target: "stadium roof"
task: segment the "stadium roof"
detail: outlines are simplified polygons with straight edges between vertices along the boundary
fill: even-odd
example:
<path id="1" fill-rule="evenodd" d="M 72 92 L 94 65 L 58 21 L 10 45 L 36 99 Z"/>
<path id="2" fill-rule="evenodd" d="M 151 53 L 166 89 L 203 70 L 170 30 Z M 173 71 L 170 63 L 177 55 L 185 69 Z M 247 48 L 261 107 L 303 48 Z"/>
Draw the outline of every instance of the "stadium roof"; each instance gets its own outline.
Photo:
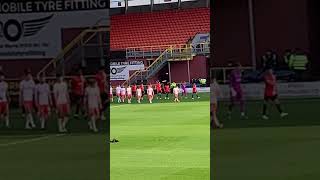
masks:
<path id="1" fill-rule="evenodd" d="M 151 1 L 149 0 L 128 0 L 128 6 L 139 6 L 150 5 L 151 3 Z M 112 8 L 125 7 L 125 0 L 111 0 L 110 3 L 111 3 L 110 6 Z M 176 3 L 179 1 L 177 0 L 154 0 L 154 4 L 163 4 L 172 3 Z M 198 1 L 196 0 L 181 0 L 181 2 L 192 1 Z"/>

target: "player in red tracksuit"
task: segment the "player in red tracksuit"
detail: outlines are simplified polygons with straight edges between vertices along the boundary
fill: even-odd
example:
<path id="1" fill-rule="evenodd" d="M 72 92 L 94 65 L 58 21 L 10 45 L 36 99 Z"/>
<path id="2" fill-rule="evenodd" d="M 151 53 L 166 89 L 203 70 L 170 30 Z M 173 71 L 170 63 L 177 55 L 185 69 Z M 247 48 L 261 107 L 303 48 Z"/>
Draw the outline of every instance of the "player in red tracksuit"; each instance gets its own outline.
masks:
<path id="1" fill-rule="evenodd" d="M 105 120 L 106 119 L 105 115 L 104 111 L 105 112 L 108 106 L 107 99 L 108 101 L 107 86 L 107 75 L 105 71 L 105 67 L 103 66 L 101 66 L 95 77 L 95 80 L 97 85 L 99 89 L 100 95 L 102 106 L 100 112 L 101 120 Z"/>
<path id="2" fill-rule="evenodd" d="M 136 84 L 132 84 L 134 85 L 130 88 L 132 88 L 132 92 L 133 96 L 137 97 L 136 96 L 137 86 Z"/>
<path id="3" fill-rule="evenodd" d="M 279 112 L 281 117 L 284 117 L 288 115 L 288 113 L 283 112 L 281 108 L 280 102 L 278 98 L 276 82 L 276 78 L 274 74 L 272 69 L 267 69 L 264 76 L 265 87 L 264 100 L 263 109 L 263 113 L 262 118 L 265 119 L 269 119 L 269 117 L 267 115 L 267 105 L 269 102 L 273 102 L 276 106 Z"/>
<path id="4" fill-rule="evenodd" d="M 159 80 L 156 85 L 157 99 L 162 99 L 162 86 Z"/>
<path id="5" fill-rule="evenodd" d="M 75 103 L 76 108 L 74 116 L 75 117 L 77 118 L 79 115 L 80 111 L 83 112 L 84 112 L 84 109 L 82 108 L 83 104 L 84 93 L 85 83 L 85 79 L 83 75 L 83 73 L 81 69 L 79 69 L 78 74 L 72 78 L 71 82 L 72 92 L 72 98 L 73 103 Z"/>
<path id="6" fill-rule="evenodd" d="M 198 95 L 197 86 L 194 82 L 192 89 L 192 99 L 194 99 L 194 95 L 196 95 L 199 100 L 200 97 Z"/>
<path id="7" fill-rule="evenodd" d="M 164 88 L 165 95 L 166 93 L 165 99 L 169 99 L 170 89 L 170 85 L 168 84 L 166 84 Z"/>
<path id="8" fill-rule="evenodd" d="M 143 82 L 142 84 L 141 82 L 140 87 L 142 95 L 141 96 L 141 100 L 143 100 L 144 94 L 145 94 Z"/>

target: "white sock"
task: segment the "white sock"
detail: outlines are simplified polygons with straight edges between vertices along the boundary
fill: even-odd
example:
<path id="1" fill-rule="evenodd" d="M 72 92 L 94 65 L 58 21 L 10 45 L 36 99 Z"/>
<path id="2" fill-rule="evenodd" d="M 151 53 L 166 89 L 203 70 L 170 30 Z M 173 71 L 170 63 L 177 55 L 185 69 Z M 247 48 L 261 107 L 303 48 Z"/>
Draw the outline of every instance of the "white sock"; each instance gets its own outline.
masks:
<path id="1" fill-rule="evenodd" d="M 88 123 L 90 131 L 91 130 L 93 130 L 92 121 L 90 121 Z"/>
<path id="2" fill-rule="evenodd" d="M 213 119 L 215 124 L 216 124 L 216 126 L 220 127 L 220 123 L 218 119 L 216 118 L 218 117 L 214 117 Z"/>
<path id="3" fill-rule="evenodd" d="M 9 125 L 9 116 L 7 116 L 9 115 L 5 116 L 5 121 L 6 127 L 9 127 L 10 123 Z"/>
<path id="4" fill-rule="evenodd" d="M 106 116 L 105 118 L 103 111 L 101 114 L 101 120 L 106 120 Z"/>
<path id="5" fill-rule="evenodd" d="M 66 126 L 69 120 L 67 117 L 65 117 L 63 123 L 62 124 L 63 130 L 66 130 Z"/>
<path id="6" fill-rule="evenodd" d="M 31 125 L 32 128 L 35 128 L 36 127 L 34 121 L 33 122 L 33 117 L 31 113 L 30 112 L 27 116 L 29 117 L 29 121 Z"/>
<path id="7" fill-rule="evenodd" d="M 91 117 L 91 121 L 93 130 L 96 132 L 98 131 L 96 125 L 95 117 Z"/>
<path id="8" fill-rule="evenodd" d="M 58 126 L 59 132 L 62 132 L 63 131 L 62 124 L 62 119 L 60 117 L 58 120 Z"/>
<path id="9" fill-rule="evenodd" d="M 44 117 L 40 117 L 41 127 L 42 129 L 45 128 L 45 118 Z"/>
<path id="10" fill-rule="evenodd" d="M 25 116 L 26 121 L 25 124 L 25 128 L 28 129 L 30 128 L 30 119 L 28 115 Z"/>

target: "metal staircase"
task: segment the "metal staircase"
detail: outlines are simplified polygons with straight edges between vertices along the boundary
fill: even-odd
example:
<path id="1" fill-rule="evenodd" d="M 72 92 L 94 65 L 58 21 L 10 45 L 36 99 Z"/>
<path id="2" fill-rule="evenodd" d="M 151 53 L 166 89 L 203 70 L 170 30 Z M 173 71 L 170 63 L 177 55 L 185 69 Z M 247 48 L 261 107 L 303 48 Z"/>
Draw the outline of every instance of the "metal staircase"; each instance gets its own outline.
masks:
<path id="1" fill-rule="evenodd" d="M 151 65 L 143 70 L 136 71 L 130 76 L 128 80 L 123 83 L 123 85 L 128 85 L 134 82 L 146 80 L 152 76 L 165 66 L 168 60 L 172 53 L 170 49 L 166 49 Z"/>
<path id="2" fill-rule="evenodd" d="M 74 39 L 53 59 L 47 64 L 38 72 L 38 77 L 42 74 L 46 74 L 46 76 L 56 76 L 56 74 L 60 74 L 65 75 L 72 72 L 76 68 L 74 67 L 80 68 L 76 65 L 81 65 L 81 67 L 88 67 L 87 59 L 98 59 L 100 66 L 104 65 L 108 50 L 107 35 L 109 32 L 109 27 L 98 26 L 94 26 L 81 32 L 78 36 Z"/>
<path id="3" fill-rule="evenodd" d="M 139 70 L 134 72 L 123 84 L 125 86 L 130 84 L 134 82 L 147 80 L 158 72 L 166 65 L 168 61 L 188 61 L 192 60 L 194 56 L 199 55 L 210 55 L 210 49 L 208 43 L 203 43 L 195 45 L 190 44 L 178 45 L 151 47 L 129 48 L 127 48 L 126 53 L 127 59 L 156 58 L 152 64 L 143 70 Z"/>

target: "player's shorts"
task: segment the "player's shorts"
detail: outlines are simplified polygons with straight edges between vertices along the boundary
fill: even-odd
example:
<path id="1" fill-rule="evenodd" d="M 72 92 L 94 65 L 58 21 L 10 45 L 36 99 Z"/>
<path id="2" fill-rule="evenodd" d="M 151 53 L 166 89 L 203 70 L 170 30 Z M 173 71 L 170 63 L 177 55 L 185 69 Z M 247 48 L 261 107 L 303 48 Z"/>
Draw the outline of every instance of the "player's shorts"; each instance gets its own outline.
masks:
<path id="1" fill-rule="evenodd" d="M 153 95 L 148 95 L 149 100 L 150 99 L 153 98 Z"/>
<path id="2" fill-rule="evenodd" d="M 174 94 L 174 97 L 177 98 L 179 97 L 179 94 Z"/>
<path id="3" fill-rule="evenodd" d="M 6 102 L 0 102 L 0 114 L 6 114 L 8 110 L 8 103 Z"/>
<path id="4" fill-rule="evenodd" d="M 69 105 L 67 104 L 59 104 L 57 105 L 57 109 L 58 111 L 60 116 L 68 115 L 70 111 Z"/>
<path id="5" fill-rule="evenodd" d="M 196 94 L 197 92 L 198 91 L 193 91 L 193 94 Z"/>
<path id="6" fill-rule="evenodd" d="M 265 101 L 270 101 L 268 100 L 275 101 L 278 97 L 277 93 L 276 95 L 271 96 L 265 95 L 264 98 Z"/>
<path id="7" fill-rule="evenodd" d="M 119 97 L 120 97 L 120 93 L 117 93 L 116 96 Z"/>
<path id="8" fill-rule="evenodd" d="M 126 98 L 126 95 L 125 94 L 121 94 L 121 98 L 124 99 Z"/>
<path id="9" fill-rule="evenodd" d="M 39 108 L 39 112 L 41 116 L 48 116 L 49 114 L 49 105 L 40 105 Z"/>
<path id="10" fill-rule="evenodd" d="M 163 93 L 162 92 L 162 90 L 157 90 L 157 94 Z"/>
<path id="11" fill-rule="evenodd" d="M 129 99 L 133 98 L 132 97 L 132 94 L 128 94 L 127 97 Z"/>
<path id="12" fill-rule="evenodd" d="M 100 111 L 99 108 L 89 108 L 88 112 L 89 110 L 89 116 L 93 116 L 98 117 L 100 115 Z"/>
<path id="13" fill-rule="evenodd" d="M 142 97 L 142 94 L 137 94 L 137 97 L 140 98 Z"/>
<path id="14" fill-rule="evenodd" d="M 29 112 L 32 111 L 34 106 L 33 101 L 24 101 L 23 104 L 25 111 Z"/>

